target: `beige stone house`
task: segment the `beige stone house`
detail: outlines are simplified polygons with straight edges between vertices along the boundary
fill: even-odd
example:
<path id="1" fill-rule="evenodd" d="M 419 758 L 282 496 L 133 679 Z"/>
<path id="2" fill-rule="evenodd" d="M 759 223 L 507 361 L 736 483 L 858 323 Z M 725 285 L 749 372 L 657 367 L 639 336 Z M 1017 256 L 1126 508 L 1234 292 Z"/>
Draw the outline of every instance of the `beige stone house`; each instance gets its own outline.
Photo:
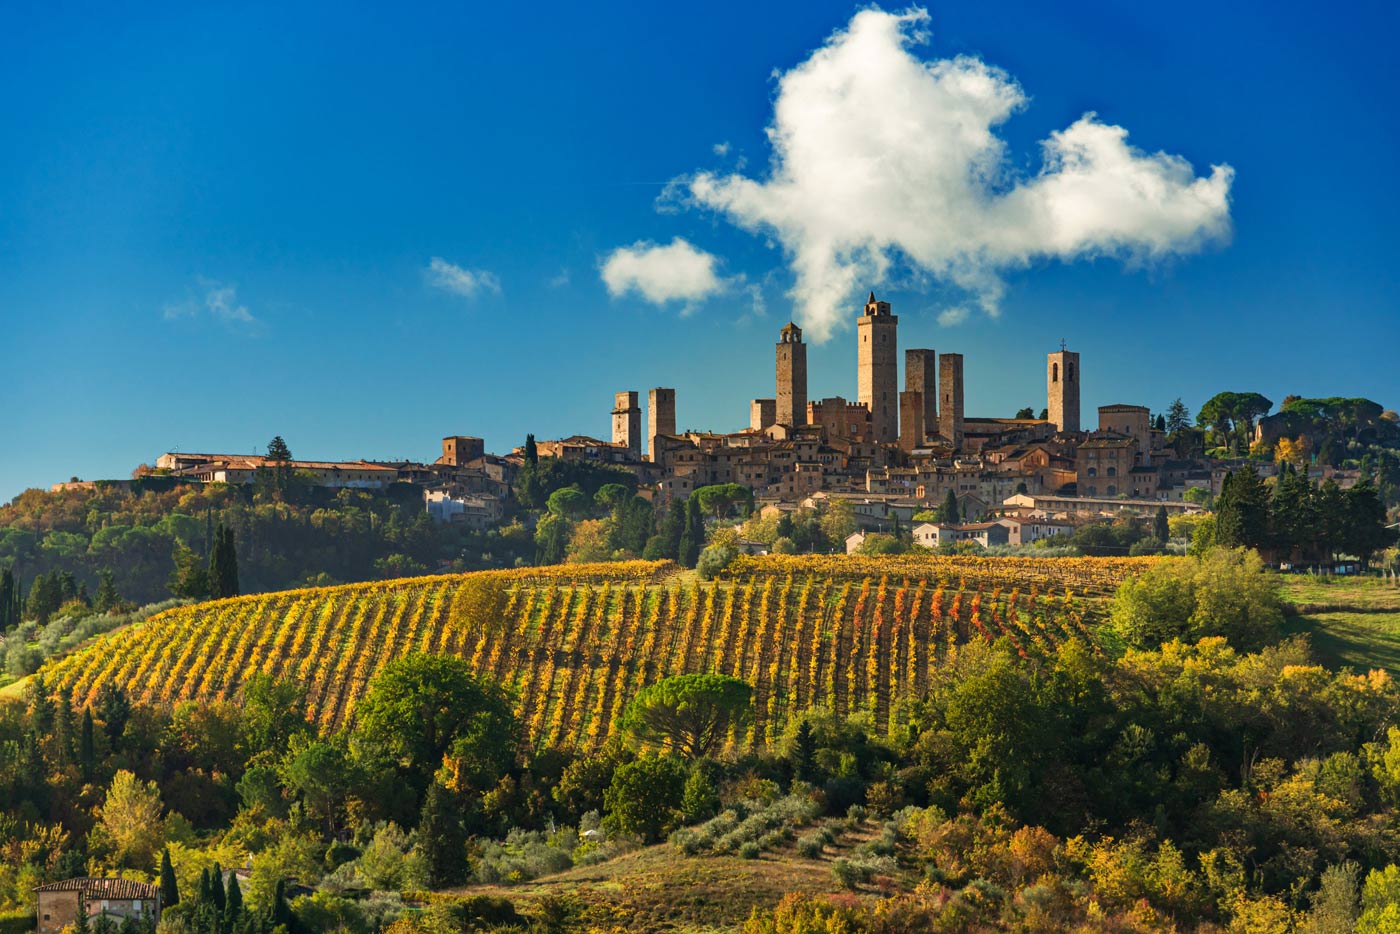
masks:
<path id="1" fill-rule="evenodd" d="M 88 918 L 96 918 L 105 913 L 119 923 L 124 918 L 139 918 L 148 915 L 158 918 L 160 914 L 159 886 L 114 878 L 76 878 L 36 887 L 38 926 L 38 934 L 55 934 L 76 921 L 81 901 L 85 896 Z"/>

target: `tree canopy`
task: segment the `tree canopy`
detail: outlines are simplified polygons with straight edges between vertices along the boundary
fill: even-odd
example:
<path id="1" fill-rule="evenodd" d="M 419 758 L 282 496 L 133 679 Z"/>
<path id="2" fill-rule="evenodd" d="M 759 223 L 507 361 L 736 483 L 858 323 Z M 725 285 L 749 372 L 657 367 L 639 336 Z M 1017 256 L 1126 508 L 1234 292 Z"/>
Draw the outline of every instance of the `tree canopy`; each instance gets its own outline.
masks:
<path id="1" fill-rule="evenodd" d="M 621 722 L 622 727 L 644 741 L 664 746 L 691 760 L 712 754 L 723 742 L 731 727 L 745 723 L 750 715 L 751 687 L 740 680 L 729 676 L 713 674 L 685 674 L 664 679 L 639 691 L 627 708 Z"/>

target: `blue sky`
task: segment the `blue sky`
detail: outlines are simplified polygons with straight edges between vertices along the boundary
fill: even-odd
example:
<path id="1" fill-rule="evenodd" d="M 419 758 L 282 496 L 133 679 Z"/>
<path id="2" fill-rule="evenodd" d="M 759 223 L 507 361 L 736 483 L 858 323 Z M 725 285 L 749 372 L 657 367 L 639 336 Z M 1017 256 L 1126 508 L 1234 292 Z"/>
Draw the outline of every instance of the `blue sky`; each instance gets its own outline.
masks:
<path id="1" fill-rule="evenodd" d="M 121 477 L 166 449 L 250 451 L 281 433 L 299 457 L 434 457 L 443 434 L 476 434 L 503 452 L 525 435 L 607 434 L 613 391 L 673 385 L 682 427 L 733 429 L 745 424 L 749 398 L 772 395 L 773 342 L 790 316 L 832 333 L 810 349 L 811 396 L 856 395 L 852 320 L 871 287 L 901 315 L 901 345 L 964 353 L 969 414 L 1000 415 L 1044 404 L 1043 356 L 1064 338 L 1084 356 L 1085 408 L 1124 400 L 1162 409 L 1178 394 L 1194 408 L 1218 390 L 1365 396 L 1400 407 L 1397 229 L 1400 201 L 1395 14 L 1380 3 L 1322 16 L 1317 6 L 962 3 L 930 6 L 878 60 L 985 70 L 1021 99 L 988 129 L 1001 144 L 994 182 L 967 202 L 886 185 L 864 209 L 861 168 L 838 163 L 887 151 L 861 142 L 889 130 L 892 176 L 924 166 L 918 135 L 893 129 L 931 120 L 894 86 L 877 107 L 843 111 L 865 132 L 852 146 L 840 106 L 823 112 L 824 75 L 790 97 L 796 137 L 821 143 L 820 164 L 773 209 L 775 152 L 766 133 L 789 78 L 859 12 L 850 4 L 802 4 L 452 5 L 353 11 L 342 5 L 151 5 L 141 9 L 61 4 L 5 5 L 0 22 L 0 308 L 7 429 L 0 447 L 0 499 L 68 477 Z M 1160 151 L 1175 158 L 1180 203 L 1228 165 L 1228 207 L 1097 212 L 1116 234 L 1094 229 L 1072 250 L 1031 223 L 1045 195 L 1042 143 L 1089 113 L 1096 127 L 1121 127 L 1142 166 Z M 855 218 L 868 227 L 909 229 L 878 247 L 885 261 L 820 256 L 805 280 L 794 259 Z M 681 238 L 686 263 L 623 270 L 610 289 L 601 272 L 622 247 L 642 256 Z M 697 177 L 751 189 L 726 203 L 697 195 Z M 831 300 L 833 274 L 850 271 L 852 301 Z"/>

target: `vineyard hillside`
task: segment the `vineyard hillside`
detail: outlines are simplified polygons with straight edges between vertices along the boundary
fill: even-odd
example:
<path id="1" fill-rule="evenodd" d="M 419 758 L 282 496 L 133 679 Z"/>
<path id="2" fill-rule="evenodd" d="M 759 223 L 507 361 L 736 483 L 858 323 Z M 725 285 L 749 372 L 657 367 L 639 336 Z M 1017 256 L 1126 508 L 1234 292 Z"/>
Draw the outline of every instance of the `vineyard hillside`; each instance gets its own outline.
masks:
<path id="1" fill-rule="evenodd" d="M 820 704 L 841 713 L 869 711 L 880 729 L 901 722 L 937 667 L 969 639 L 1005 637 L 1024 655 L 1041 653 L 1073 637 L 1089 638 L 1115 585 L 1155 559 L 1047 559 L 904 556 L 883 558 L 799 557 L 741 558 L 720 580 L 705 583 L 665 561 L 574 565 L 398 580 L 241 597 L 181 607 L 108 635 L 42 671 L 47 683 L 70 691 L 76 707 L 92 704 L 106 684 L 116 684 L 134 699 L 162 703 L 236 699 L 244 682 L 259 672 L 305 685 L 312 717 L 323 730 L 345 726 L 371 679 L 389 661 L 417 651 L 461 656 L 511 689 L 531 743 L 589 749 L 603 742 L 627 701 L 643 686 L 674 673 L 713 671 L 737 676 L 754 686 L 755 716 L 744 734 L 730 738 L 738 746 L 763 746 L 781 735 L 790 714 Z"/>

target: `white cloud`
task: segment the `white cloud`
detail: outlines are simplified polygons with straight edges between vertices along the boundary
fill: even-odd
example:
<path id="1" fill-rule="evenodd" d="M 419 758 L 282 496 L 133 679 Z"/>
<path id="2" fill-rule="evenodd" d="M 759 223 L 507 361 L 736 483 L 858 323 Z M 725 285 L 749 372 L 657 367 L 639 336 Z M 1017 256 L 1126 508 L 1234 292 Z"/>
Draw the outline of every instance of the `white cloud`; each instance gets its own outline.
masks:
<path id="1" fill-rule="evenodd" d="M 566 286 L 570 283 L 571 277 L 570 270 L 566 267 L 560 269 L 559 273 L 552 277 L 548 283 L 551 288 L 561 288 Z"/>
<path id="2" fill-rule="evenodd" d="M 426 271 L 429 284 L 435 287 L 466 298 L 474 297 L 483 290 L 499 294 L 502 288 L 496 275 L 490 271 L 467 269 L 438 257 L 433 257 Z"/>
<path id="3" fill-rule="evenodd" d="M 658 305 L 677 300 L 690 305 L 727 289 L 730 283 L 717 275 L 717 258 L 677 236 L 669 245 L 660 245 L 647 241 L 639 241 L 631 246 L 616 249 L 602 262 L 600 273 L 611 296 L 618 297 L 634 291 L 647 301 Z"/>
<path id="4" fill-rule="evenodd" d="M 950 327 L 964 323 L 970 316 L 971 312 L 969 308 L 960 305 L 947 308 L 940 312 L 937 317 L 938 322 L 941 326 Z"/>
<path id="5" fill-rule="evenodd" d="M 237 299 L 236 286 L 202 277 L 197 280 L 202 295 L 164 305 L 163 317 L 167 320 L 205 315 L 227 325 L 256 328 L 262 323 Z"/>
<path id="6" fill-rule="evenodd" d="M 1229 197 L 1234 169 L 1222 164 L 1200 177 L 1181 156 L 1144 152 L 1127 144 L 1127 131 L 1088 114 L 1043 142 L 1041 169 L 1031 176 L 1017 173 L 996 128 L 1028 102 L 1012 76 L 971 56 L 923 61 L 908 50 L 926 39 L 927 12 L 915 9 L 898 15 L 866 8 L 803 63 L 780 75 L 768 137 L 774 153 L 766 179 L 703 172 L 677 181 L 689 203 L 712 209 L 744 229 L 774 238 L 789 256 L 798 319 L 816 341 L 849 324 L 852 298 L 878 283 L 897 261 L 966 293 L 969 300 L 988 314 L 997 315 L 1007 271 L 1044 258 L 1071 260 L 1095 255 L 1147 261 L 1193 251 L 1230 234 Z"/>
<path id="7" fill-rule="evenodd" d="M 731 149 L 731 145 L 729 141 L 724 141 L 713 145 L 712 150 L 715 155 L 722 158 L 728 155 Z"/>

